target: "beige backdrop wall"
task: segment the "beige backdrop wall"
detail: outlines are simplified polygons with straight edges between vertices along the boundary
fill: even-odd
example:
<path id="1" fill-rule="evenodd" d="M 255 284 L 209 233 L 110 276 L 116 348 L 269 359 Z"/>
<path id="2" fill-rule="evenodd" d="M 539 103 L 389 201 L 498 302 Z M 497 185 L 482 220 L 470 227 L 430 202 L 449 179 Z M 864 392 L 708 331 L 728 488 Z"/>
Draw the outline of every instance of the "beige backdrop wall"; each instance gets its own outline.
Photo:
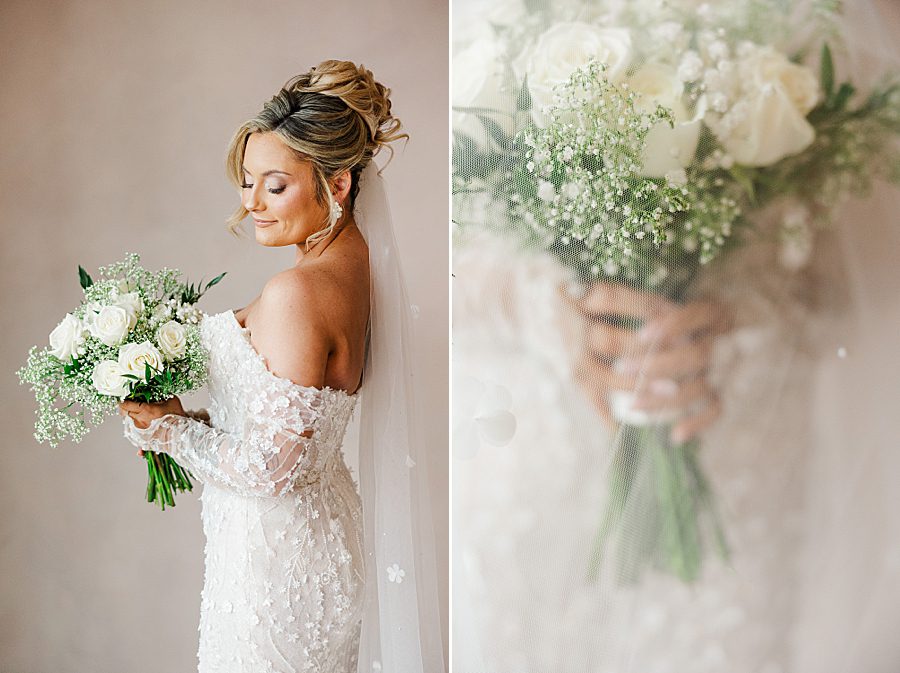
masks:
<path id="1" fill-rule="evenodd" d="M 259 109 L 287 78 L 328 57 L 363 61 L 393 92 L 394 108 L 412 138 L 385 172 L 412 301 L 421 307 L 417 327 L 417 370 L 423 383 L 427 450 L 432 458 L 431 480 L 446 633 L 447 577 L 447 192 L 447 6 L 422 0 L 220 2 L 75 0 L 63 2 L 5 0 L 0 6 L 0 131 L 2 196 L 0 271 L 2 302 L 0 477 L 0 670 L 4 673 L 106 673 L 181 672 L 195 669 L 203 543 L 196 489 L 165 514 L 143 501 L 145 465 L 123 439 L 117 418 L 94 432 L 81 445 L 39 446 L 33 439 L 33 402 L 14 376 L 31 344 L 40 342 L 79 298 L 76 264 L 92 269 L 136 250 L 149 267 L 175 266 L 196 280 L 226 270 L 230 274 L 204 301 L 210 313 L 246 305 L 273 273 L 292 264 L 292 251 L 267 249 L 227 235 L 222 221 L 236 203 L 237 195 L 224 178 L 222 158 L 234 128 Z"/>

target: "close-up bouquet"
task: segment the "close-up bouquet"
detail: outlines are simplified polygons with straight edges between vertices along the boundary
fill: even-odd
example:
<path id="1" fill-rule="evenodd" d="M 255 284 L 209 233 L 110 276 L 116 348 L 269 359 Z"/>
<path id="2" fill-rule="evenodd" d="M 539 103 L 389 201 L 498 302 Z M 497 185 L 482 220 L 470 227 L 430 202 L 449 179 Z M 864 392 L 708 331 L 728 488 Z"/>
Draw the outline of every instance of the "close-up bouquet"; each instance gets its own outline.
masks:
<path id="1" fill-rule="evenodd" d="M 849 196 L 865 195 L 876 180 L 900 178 L 900 80 L 892 73 L 868 84 L 841 79 L 840 3 L 750 2 L 746 3 L 622 2 L 573 2 L 537 11 L 515 2 L 518 13 L 468 25 L 463 35 L 469 42 L 455 61 L 460 80 L 454 83 L 453 185 L 456 234 L 489 223 L 528 247 L 553 254 L 583 288 L 597 282 L 620 284 L 679 303 L 686 300 L 704 269 L 713 262 L 728 265 L 729 252 L 763 237 L 777 237 L 783 262 L 799 268 L 809 258 L 814 227 L 828 227 L 830 212 Z M 596 571 L 612 541 L 631 572 L 653 564 L 689 582 L 699 577 L 704 547 L 728 557 L 727 533 L 720 524 L 712 489 L 698 461 L 699 440 L 672 441 L 672 415 L 633 412 L 629 390 L 610 394 L 610 407 L 618 421 L 606 509 L 599 528 L 592 572 Z M 782 214 L 777 228 L 759 226 L 756 215 L 772 205 Z M 609 323 L 637 330 L 641 322 L 610 314 Z"/>
<path id="2" fill-rule="evenodd" d="M 208 356 L 201 345 L 198 326 L 203 314 L 195 305 L 207 290 L 222 279 L 224 272 L 204 285 L 184 284 L 179 271 L 166 268 L 154 272 L 141 267 L 139 255 L 127 254 L 124 260 L 101 268 L 96 281 L 79 265 L 78 270 L 83 299 L 50 333 L 47 346 L 32 346 L 26 365 L 17 372 L 21 383 L 31 385 L 38 405 L 35 438 L 54 447 L 67 437 L 79 443 L 92 426 L 98 425 L 105 417 L 116 414 L 119 402 L 126 400 L 154 403 L 201 388 L 206 382 Z M 189 473 L 165 453 L 144 452 L 148 470 L 147 501 L 156 501 L 162 509 L 175 504 L 174 493 L 193 489 Z"/>

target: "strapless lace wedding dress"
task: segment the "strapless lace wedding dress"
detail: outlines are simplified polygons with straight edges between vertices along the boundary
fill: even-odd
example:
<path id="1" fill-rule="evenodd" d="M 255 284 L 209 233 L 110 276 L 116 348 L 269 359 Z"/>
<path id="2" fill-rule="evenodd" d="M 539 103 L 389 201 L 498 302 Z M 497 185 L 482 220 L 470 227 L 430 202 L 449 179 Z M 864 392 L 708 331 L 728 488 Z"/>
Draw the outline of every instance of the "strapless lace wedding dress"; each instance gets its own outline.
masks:
<path id="1" fill-rule="evenodd" d="M 341 452 L 342 439 L 358 398 L 341 390 L 304 387 L 272 374 L 232 311 L 203 317 L 200 340 L 210 354 L 208 387 L 211 400 L 209 411 L 189 412 L 189 417 L 169 415 L 154 420 L 148 428 L 140 431 L 128 416 L 124 420 L 126 437 L 141 449 L 168 453 L 205 485 L 201 494 L 206 566 L 200 618 L 199 673 L 294 673 L 300 671 L 339 673 L 356 672 L 363 594 L 363 558 L 361 536 L 361 506 L 358 491 Z"/>

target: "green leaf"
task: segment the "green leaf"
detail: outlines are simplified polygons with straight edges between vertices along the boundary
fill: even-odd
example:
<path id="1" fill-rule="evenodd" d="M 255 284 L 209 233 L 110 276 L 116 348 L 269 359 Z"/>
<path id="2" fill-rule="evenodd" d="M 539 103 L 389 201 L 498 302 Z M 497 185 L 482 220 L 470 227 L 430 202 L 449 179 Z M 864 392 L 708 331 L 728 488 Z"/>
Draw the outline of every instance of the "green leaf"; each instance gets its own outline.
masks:
<path id="1" fill-rule="evenodd" d="M 473 107 L 465 106 L 452 106 L 452 110 L 455 112 L 477 114 L 482 113 L 480 114 L 502 115 L 511 117 L 514 115 L 495 108 L 472 106 Z"/>
<path id="2" fill-rule="evenodd" d="M 756 191 L 751 172 L 748 170 L 738 166 L 734 166 L 728 171 L 732 177 L 745 191 L 749 199 L 752 203 L 756 203 Z"/>
<path id="3" fill-rule="evenodd" d="M 834 90 L 834 66 L 831 51 L 827 43 L 824 43 L 822 48 L 820 68 L 821 68 L 821 73 L 820 77 L 825 96 L 826 101 L 831 100 Z"/>
<path id="4" fill-rule="evenodd" d="M 523 80 L 523 84 L 518 94 L 516 102 L 516 107 L 518 111 L 530 111 L 533 106 L 533 102 L 527 83 L 527 74 Z"/>
<path id="5" fill-rule="evenodd" d="M 510 147 L 513 139 L 505 133 L 499 123 L 487 116 L 480 114 L 475 115 L 498 146 L 505 149 Z"/>
<path id="6" fill-rule="evenodd" d="M 91 277 L 83 267 L 79 264 L 78 268 L 80 284 L 82 289 L 86 289 L 93 285 L 93 281 Z"/>
<path id="7" fill-rule="evenodd" d="M 852 97 L 856 90 L 852 84 L 848 83 L 845 83 L 840 86 L 831 103 L 832 109 L 836 111 L 842 111 L 851 97 Z"/>
<path id="8" fill-rule="evenodd" d="M 227 274 L 227 272 L 223 272 L 208 282 L 204 290 L 204 292 L 221 281 L 223 277 Z"/>

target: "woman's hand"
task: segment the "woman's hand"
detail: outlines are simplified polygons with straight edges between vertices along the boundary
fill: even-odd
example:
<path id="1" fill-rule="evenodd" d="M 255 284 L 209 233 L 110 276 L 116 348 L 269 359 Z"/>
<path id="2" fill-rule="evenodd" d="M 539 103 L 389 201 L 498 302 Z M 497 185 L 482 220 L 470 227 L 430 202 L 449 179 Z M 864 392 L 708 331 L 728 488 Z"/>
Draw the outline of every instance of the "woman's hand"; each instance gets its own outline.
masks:
<path id="1" fill-rule="evenodd" d="M 127 415 L 133 419 L 135 426 L 139 429 L 146 429 L 154 419 L 170 414 L 185 416 L 187 415 L 184 410 L 180 400 L 176 395 L 161 403 L 150 403 L 130 401 L 119 402 L 119 412 L 123 417 Z M 143 455 L 144 451 L 139 451 L 137 455 Z"/>
<path id="2" fill-rule="evenodd" d="M 719 416 L 721 409 L 719 398 L 706 380 L 714 339 L 731 328 L 731 320 L 724 306 L 712 300 L 698 300 L 683 304 L 677 304 L 655 294 L 612 283 L 600 282 L 590 286 L 582 297 L 575 299 L 563 293 L 581 317 L 583 330 L 582 352 L 576 370 L 577 378 L 604 419 L 612 426 L 616 423 L 609 402 L 609 392 L 626 391 L 634 393 L 633 410 L 649 413 L 677 413 L 679 417 L 672 428 L 671 441 L 681 443 L 695 437 Z M 642 328 L 635 330 L 610 324 L 612 316 L 642 321 Z"/>

